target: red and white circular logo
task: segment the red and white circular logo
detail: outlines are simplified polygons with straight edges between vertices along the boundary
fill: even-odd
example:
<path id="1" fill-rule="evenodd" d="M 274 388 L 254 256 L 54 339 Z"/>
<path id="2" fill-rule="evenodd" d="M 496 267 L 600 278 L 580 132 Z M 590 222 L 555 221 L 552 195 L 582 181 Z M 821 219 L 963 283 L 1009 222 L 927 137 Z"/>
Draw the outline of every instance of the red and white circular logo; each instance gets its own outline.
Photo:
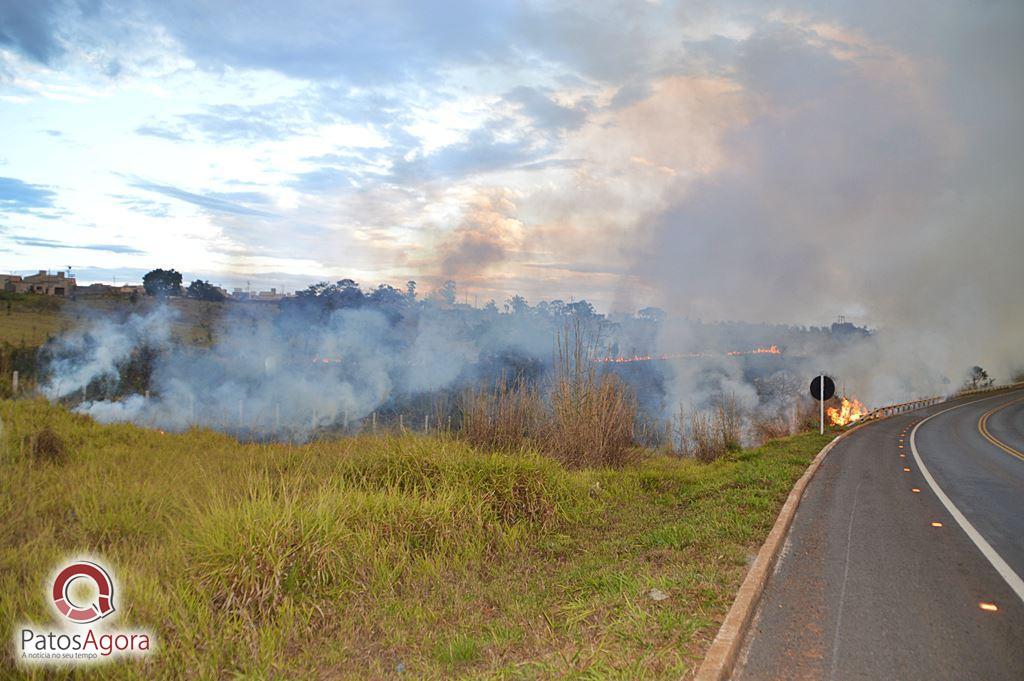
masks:
<path id="1" fill-rule="evenodd" d="M 53 582 L 52 597 L 57 610 L 70 621 L 79 624 L 86 624 L 103 618 L 114 612 L 113 595 L 113 582 L 107 571 L 98 564 L 88 561 L 76 561 L 60 571 Z M 69 588 L 77 579 L 90 579 L 95 585 L 98 595 L 95 603 L 82 605 L 74 602 L 70 597 Z"/>

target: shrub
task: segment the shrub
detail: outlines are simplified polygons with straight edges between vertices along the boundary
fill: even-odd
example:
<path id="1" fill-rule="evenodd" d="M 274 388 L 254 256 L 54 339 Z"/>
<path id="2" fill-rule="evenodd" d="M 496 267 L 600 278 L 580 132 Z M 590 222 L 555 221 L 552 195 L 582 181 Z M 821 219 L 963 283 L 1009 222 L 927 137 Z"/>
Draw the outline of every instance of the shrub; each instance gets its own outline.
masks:
<path id="1" fill-rule="evenodd" d="M 557 361 L 546 404 L 540 389 L 522 378 L 509 382 L 503 377 L 492 390 L 480 389 L 466 392 L 461 399 L 461 436 L 475 446 L 503 451 L 515 451 L 532 447 L 570 467 L 622 466 L 630 460 L 634 451 L 633 430 L 638 410 L 636 398 L 631 389 L 612 373 L 599 374 L 591 359 L 592 351 L 584 342 L 581 329 L 578 324 L 559 336 Z"/>
<path id="2" fill-rule="evenodd" d="M 791 425 L 788 420 L 778 413 L 773 413 L 762 411 L 753 416 L 751 426 L 754 435 L 760 443 L 790 435 Z"/>
<path id="3" fill-rule="evenodd" d="M 694 411 L 690 415 L 690 438 L 694 457 L 700 462 L 710 462 L 720 457 L 724 452 L 719 439 L 715 435 L 711 417 L 706 412 Z"/>
<path id="4" fill-rule="evenodd" d="M 720 398 L 716 404 L 713 418 L 715 435 L 718 439 L 721 449 L 725 451 L 737 450 L 741 447 L 742 427 L 742 419 L 740 406 L 738 400 L 732 395 L 727 395 Z"/>
<path id="5" fill-rule="evenodd" d="M 64 441 L 54 430 L 47 426 L 43 428 L 29 438 L 29 449 L 32 459 L 36 461 L 55 463 L 63 461 L 66 456 L 66 447 Z"/>
<path id="6" fill-rule="evenodd" d="M 536 436 L 545 417 L 543 404 L 539 391 L 521 378 L 511 382 L 502 377 L 491 391 L 483 388 L 468 391 L 461 397 L 462 435 L 475 446 L 503 451 L 513 451 L 526 448 L 532 438 Z"/>
<path id="7" fill-rule="evenodd" d="M 630 460 L 634 451 L 632 437 L 638 406 L 633 391 L 615 375 L 610 373 L 598 374 L 592 359 L 594 348 L 588 347 L 584 340 L 581 326 L 578 320 L 574 326 L 565 330 L 558 340 L 558 356 L 550 400 L 551 416 L 542 439 L 542 451 L 571 467 L 598 466 L 622 466 Z"/>

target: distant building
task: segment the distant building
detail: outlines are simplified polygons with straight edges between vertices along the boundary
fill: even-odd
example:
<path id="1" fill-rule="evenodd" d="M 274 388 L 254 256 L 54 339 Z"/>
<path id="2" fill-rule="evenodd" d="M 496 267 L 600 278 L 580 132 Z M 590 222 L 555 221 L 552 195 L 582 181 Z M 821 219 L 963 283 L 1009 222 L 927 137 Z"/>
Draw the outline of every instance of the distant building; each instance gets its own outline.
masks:
<path id="1" fill-rule="evenodd" d="M 27 286 L 20 275 L 0 275 L 0 289 L 6 292 L 19 293 L 25 292 Z"/>
<path id="2" fill-rule="evenodd" d="M 279 302 L 286 297 L 283 293 L 279 294 L 276 288 L 272 288 L 268 291 L 261 291 L 251 297 L 251 300 L 262 302 Z"/>
<path id="3" fill-rule="evenodd" d="M 63 271 L 51 274 L 46 270 L 39 270 L 37 274 L 21 277 L 11 275 L 5 276 L 4 289 L 8 291 L 19 293 L 31 293 L 61 297 L 69 297 L 76 291 L 76 281 L 74 277 L 67 277 Z"/>
<path id="4" fill-rule="evenodd" d="M 235 287 L 231 294 L 231 299 L 238 301 L 258 302 L 265 303 L 274 303 L 279 302 L 288 297 L 288 294 L 278 292 L 276 288 L 272 288 L 268 291 L 251 292 Z"/>
<path id="5" fill-rule="evenodd" d="M 841 317 L 840 320 L 831 325 L 830 329 L 832 336 L 845 337 L 866 337 L 871 335 L 870 329 L 863 327 L 859 327 Z"/>
<path id="6" fill-rule="evenodd" d="M 115 284 L 94 283 L 87 286 L 80 286 L 76 288 L 76 293 L 80 295 L 121 295 L 128 296 L 133 294 L 140 295 L 145 295 L 145 288 L 141 285 L 123 284 L 119 285 Z"/>

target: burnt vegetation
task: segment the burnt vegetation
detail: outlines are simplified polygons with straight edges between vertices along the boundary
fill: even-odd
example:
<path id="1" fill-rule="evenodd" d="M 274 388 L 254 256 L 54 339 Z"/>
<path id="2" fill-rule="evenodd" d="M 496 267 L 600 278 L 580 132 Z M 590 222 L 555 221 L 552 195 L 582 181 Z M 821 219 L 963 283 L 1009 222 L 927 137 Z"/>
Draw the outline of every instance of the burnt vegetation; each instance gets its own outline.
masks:
<path id="1" fill-rule="evenodd" d="M 800 398 L 810 356 L 871 335 L 849 324 L 815 328 L 671 318 L 660 309 L 647 307 L 634 314 L 599 314 L 588 300 L 530 302 L 520 295 L 475 306 L 460 301 L 456 283 L 450 280 L 425 296 L 411 280 L 402 290 L 384 283 L 367 289 L 350 278 L 316 284 L 274 303 L 205 302 L 216 288 L 197 279 L 187 290 L 191 301 L 179 300 L 170 320 L 149 320 L 130 305 L 106 312 L 70 342 L 52 341 L 38 355 L 45 369 L 39 383 L 67 405 L 107 417 L 175 430 L 202 424 L 244 439 L 297 441 L 376 431 L 441 431 L 493 450 L 538 450 L 572 467 L 622 466 L 646 446 L 710 462 L 730 451 L 799 431 L 808 423 L 808 407 Z M 157 337 L 163 327 L 180 322 L 181 309 L 202 306 L 200 325 L 184 338 Z M 97 370 L 82 367 L 125 345 L 130 346 Z M 135 336 L 110 337 L 129 328 Z"/>

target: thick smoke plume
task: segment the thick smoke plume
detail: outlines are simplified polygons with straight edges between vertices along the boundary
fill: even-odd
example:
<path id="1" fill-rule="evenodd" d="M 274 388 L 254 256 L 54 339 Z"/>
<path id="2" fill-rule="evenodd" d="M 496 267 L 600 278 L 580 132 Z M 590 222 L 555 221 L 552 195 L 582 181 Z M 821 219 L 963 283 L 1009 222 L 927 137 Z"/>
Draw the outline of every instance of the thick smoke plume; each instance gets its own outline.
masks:
<path id="1" fill-rule="evenodd" d="M 661 294 L 661 304 L 672 312 L 717 319 L 825 321 L 842 314 L 878 330 L 869 339 L 815 356 L 811 368 L 844 376 L 850 389 L 875 404 L 946 392 L 958 387 L 966 370 L 977 363 L 1005 382 L 1022 368 L 1024 268 L 1019 265 L 1024 248 L 1024 205 L 1023 92 L 1018 81 L 1024 9 L 1018 2 L 937 14 L 924 4 L 909 12 L 912 28 L 871 3 L 852 6 L 839 21 L 809 21 L 800 14 L 786 15 L 746 37 L 719 41 L 714 54 L 743 100 L 744 115 L 722 137 L 723 168 L 682 185 L 667 209 L 653 220 L 638 254 L 636 274 Z M 667 326 L 660 346 L 666 351 L 679 345 L 680 338 Z M 678 391 L 685 393 L 694 385 L 684 380 Z"/>
<path id="2" fill-rule="evenodd" d="M 119 322 L 105 317 L 60 338 L 46 349 L 48 378 L 41 390 L 52 399 L 71 397 L 80 401 L 76 409 L 104 421 L 129 421 L 177 431 L 195 425 L 259 436 L 305 438 L 321 427 L 353 425 L 376 410 L 418 396 L 432 396 L 507 372 L 521 372 L 533 363 L 551 359 L 551 327 L 541 319 L 520 318 L 477 310 L 479 323 L 470 328 L 464 310 L 440 308 L 429 303 L 413 305 L 402 312 L 394 306 L 361 306 L 333 310 L 318 303 L 304 307 L 227 309 L 211 347 L 183 344 L 172 338 L 172 324 L 183 321 L 172 307 L 162 305 L 145 314 L 133 314 Z M 134 365 L 149 357 L 145 387 L 125 385 Z"/>
<path id="3" fill-rule="evenodd" d="M 467 388 L 494 387 L 497 381 L 526 380 L 543 389 L 556 359 L 556 344 L 570 333 L 581 339 L 600 371 L 614 372 L 634 389 L 640 405 L 639 430 L 664 443 L 682 408 L 689 413 L 716 409 L 726 399 L 754 418 L 791 422 L 807 377 L 817 372 L 822 354 L 853 356 L 874 342 L 868 331 L 851 325 L 811 329 L 772 324 L 709 324 L 665 316 L 652 307 L 636 315 L 605 317 L 586 302 L 543 301 L 533 307 L 520 297 L 509 299 L 506 312 L 433 299 L 421 300 L 383 285 L 366 294 L 354 282 L 344 280 L 335 285 L 318 285 L 281 305 L 227 304 L 208 345 L 181 342 L 180 329 L 190 329 L 190 319 L 168 304 L 159 304 L 148 312 L 114 316 L 108 313 L 47 345 L 44 393 L 104 422 L 128 421 L 175 431 L 201 425 L 248 437 L 302 440 L 323 429 L 350 432 L 379 420 L 382 426 L 405 415 L 407 427 L 453 417 L 459 426 L 458 398 Z M 669 337 L 673 353 L 665 358 L 654 353 Z"/>

